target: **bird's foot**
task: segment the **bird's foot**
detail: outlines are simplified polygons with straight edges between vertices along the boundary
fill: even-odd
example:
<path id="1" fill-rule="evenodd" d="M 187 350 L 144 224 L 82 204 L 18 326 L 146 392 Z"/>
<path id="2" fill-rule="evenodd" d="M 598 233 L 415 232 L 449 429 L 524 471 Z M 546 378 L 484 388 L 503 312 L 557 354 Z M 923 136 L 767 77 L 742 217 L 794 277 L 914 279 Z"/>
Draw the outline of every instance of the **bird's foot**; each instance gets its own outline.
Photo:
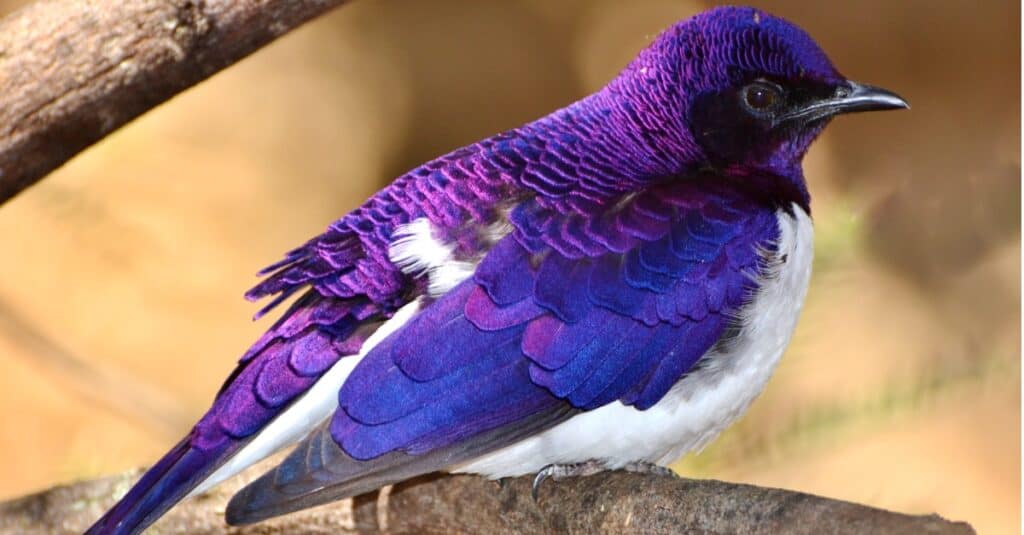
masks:
<path id="1" fill-rule="evenodd" d="M 674 471 L 667 467 L 653 463 L 644 461 L 635 461 L 626 464 L 620 469 L 627 472 L 663 476 L 675 478 L 680 477 Z"/>
<path id="2" fill-rule="evenodd" d="M 535 502 L 538 500 L 540 486 L 546 479 L 559 480 L 571 477 L 579 477 L 593 475 L 605 470 L 605 464 L 596 460 L 591 460 L 582 463 L 564 464 L 551 464 L 544 467 L 536 473 L 532 486 L 532 496 Z"/>

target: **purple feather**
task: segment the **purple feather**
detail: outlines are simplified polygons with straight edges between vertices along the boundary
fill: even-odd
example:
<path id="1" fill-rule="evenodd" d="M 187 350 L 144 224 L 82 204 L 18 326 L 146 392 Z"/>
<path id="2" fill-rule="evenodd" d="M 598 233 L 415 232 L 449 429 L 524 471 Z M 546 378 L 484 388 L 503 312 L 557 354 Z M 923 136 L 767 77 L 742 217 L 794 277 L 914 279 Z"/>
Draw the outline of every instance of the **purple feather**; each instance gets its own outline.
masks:
<path id="1" fill-rule="evenodd" d="M 758 291 L 756 279 L 768 269 L 762 252 L 773 252 L 779 237 L 775 212 L 810 208 L 800 162 L 825 120 L 799 131 L 761 128 L 760 121 L 729 122 L 741 86 L 760 79 L 792 83 L 830 96 L 844 80 L 806 33 L 787 22 L 748 8 L 715 9 L 669 28 L 604 89 L 536 121 L 457 150 L 409 171 L 313 238 L 261 272 L 266 277 L 245 295 L 250 299 L 271 298 L 261 315 L 293 295 L 302 295 L 244 355 L 203 418 L 89 533 L 138 533 L 229 459 L 338 361 L 358 353 L 372 332 L 407 303 L 420 299 L 422 310 L 366 354 L 343 385 L 328 433 L 354 463 L 374 459 L 375 481 L 392 483 L 403 469 L 383 454 L 397 452 L 447 460 L 452 448 L 494 430 L 506 431 L 538 414 L 550 419 L 618 401 L 642 410 L 655 405 L 720 339 L 734 317 Z M 425 217 L 438 237 L 449 240 L 459 261 L 482 259 L 473 275 L 444 296 L 425 296 L 426 281 L 390 262 L 389 252 L 399 227 Z M 326 471 L 299 473 L 301 462 L 260 480 L 262 485 L 326 476 Z M 505 222 L 513 231 L 496 242 L 481 229 Z M 228 515 L 233 520 L 257 519 L 260 510 L 238 515 L 234 501 Z M 311 493 L 330 493 L 329 482 L 317 480 Z M 311 459 L 308 470 L 333 470 Z M 427 463 L 417 473 L 445 467 Z"/>

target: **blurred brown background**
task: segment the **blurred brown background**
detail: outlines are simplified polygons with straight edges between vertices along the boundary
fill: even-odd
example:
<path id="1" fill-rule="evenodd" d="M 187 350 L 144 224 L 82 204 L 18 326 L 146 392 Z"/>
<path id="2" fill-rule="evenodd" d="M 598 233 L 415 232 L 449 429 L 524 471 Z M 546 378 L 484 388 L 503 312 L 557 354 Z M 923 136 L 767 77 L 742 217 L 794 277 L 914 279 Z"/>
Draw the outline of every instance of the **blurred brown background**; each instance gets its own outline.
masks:
<path id="1" fill-rule="evenodd" d="M 0 209 L 0 407 L 0 498 L 150 463 L 179 438 L 206 407 L 235 360 L 271 321 L 248 322 L 256 307 L 240 299 L 254 272 L 318 231 L 400 173 L 436 155 L 548 113 L 600 87 L 661 29 L 709 5 L 698 1 L 528 0 L 506 2 L 357 0 L 270 46 L 124 128 Z M 815 274 L 803 318 L 779 372 L 745 419 L 702 453 L 675 465 L 684 474 L 802 490 L 908 512 L 933 512 L 969 521 L 982 533 L 1017 533 L 1020 529 L 1020 16 L 1018 2 L 931 1 L 835 3 L 780 0 L 755 3 L 808 29 L 849 77 L 894 89 L 911 101 L 913 111 L 840 118 L 814 147 L 806 163 L 817 225 Z M 24 2 L 0 1 L 0 15 Z"/>

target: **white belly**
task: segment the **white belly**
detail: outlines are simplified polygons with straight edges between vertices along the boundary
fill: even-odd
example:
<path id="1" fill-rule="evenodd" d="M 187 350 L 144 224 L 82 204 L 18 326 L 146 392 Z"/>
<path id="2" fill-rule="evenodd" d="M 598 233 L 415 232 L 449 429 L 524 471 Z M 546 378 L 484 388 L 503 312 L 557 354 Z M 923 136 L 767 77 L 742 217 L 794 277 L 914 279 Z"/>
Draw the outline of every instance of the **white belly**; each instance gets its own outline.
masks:
<path id="1" fill-rule="evenodd" d="M 813 229 L 809 216 L 794 205 L 795 218 L 780 210 L 777 215 L 780 233 L 777 254 L 786 259 L 762 282 L 755 300 L 746 308 L 741 334 L 723 352 L 709 355 L 708 365 L 684 378 L 656 405 L 643 412 L 617 402 L 576 416 L 547 431 L 452 469 L 497 478 L 533 473 L 547 465 L 600 460 L 613 470 L 636 460 L 668 465 L 688 452 L 701 449 L 741 415 L 763 389 L 789 342 L 806 294 L 813 256 Z"/>

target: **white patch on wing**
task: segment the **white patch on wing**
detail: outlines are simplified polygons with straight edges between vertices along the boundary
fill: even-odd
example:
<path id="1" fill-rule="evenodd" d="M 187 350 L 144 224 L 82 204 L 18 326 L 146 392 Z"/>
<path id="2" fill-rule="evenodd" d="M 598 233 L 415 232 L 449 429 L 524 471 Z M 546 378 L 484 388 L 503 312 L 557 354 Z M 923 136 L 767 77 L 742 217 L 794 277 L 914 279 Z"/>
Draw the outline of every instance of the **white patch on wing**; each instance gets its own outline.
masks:
<path id="1" fill-rule="evenodd" d="M 455 245 L 435 238 L 433 225 L 425 218 L 420 218 L 399 227 L 395 233 L 395 239 L 389 247 L 389 259 L 405 273 L 417 277 L 428 276 L 428 292 L 431 297 L 437 297 L 446 293 L 473 274 L 476 268 L 476 262 L 456 260 L 454 256 Z"/>
<path id="2" fill-rule="evenodd" d="M 451 261 L 435 270 L 431 271 L 429 276 L 428 293 L 431 297 L 437 297 L 443 295 L 451 290 L 474 273 L 476 268 L 476 264 L 468 262 L 458 261 Z"/>
<path id="3" fill-rule="evenodd" d="M 759 293 L 741 316 L 742 329 L 737 338 L 716 353 L 708 355 L 707 365 L 680 380 L 662 400 L 644 412 L 617 402 L 578 415 L 544 432 L 467 463 L 450 468 L 454 472 L 467 472 L 498 478 L 534 473 L 547 465 L 602 460 L 609 469 L 620 468 L 631 462 L 644 461 L 665 465 L 672 463 L 687 452 L 701 449 L 741 415 L 763 389 L 788 344 L 804 301 L 810 276 L 813 253 L 813 229 L 809 216 L 794 205 L 795 218 L 780 210 L 777 215 L 780 234 L 776 258 L 786 258 L 772 268 L 775 272 L 761 278 Z"/>
<path id="4" fill-rule="evenodd" d="M 365 341 L 357 355 L 341 357 L 316 383 L 265 427 L 236 454 L 192 491 L 189 496 L 198 495 L 281 449 L 297 442 L 334 413 L 338 406 L 338 392 L 354 368 L 372 348 L 403 325 L 418 312 L 421 303 L 417 300 L 403 306 Z"/>
<path id="5" fill-rule="evenodd" d="M 427 218 L 419 218 L 397 228 L 394 234 L 394 239 L 389 248 L 389 259 L 405 273 L 416 276 L 426 274 L 442 266 L 451 259 L 454 251 L 454 246 L 443 242 L 435 238 L 433 226 Z"/>

